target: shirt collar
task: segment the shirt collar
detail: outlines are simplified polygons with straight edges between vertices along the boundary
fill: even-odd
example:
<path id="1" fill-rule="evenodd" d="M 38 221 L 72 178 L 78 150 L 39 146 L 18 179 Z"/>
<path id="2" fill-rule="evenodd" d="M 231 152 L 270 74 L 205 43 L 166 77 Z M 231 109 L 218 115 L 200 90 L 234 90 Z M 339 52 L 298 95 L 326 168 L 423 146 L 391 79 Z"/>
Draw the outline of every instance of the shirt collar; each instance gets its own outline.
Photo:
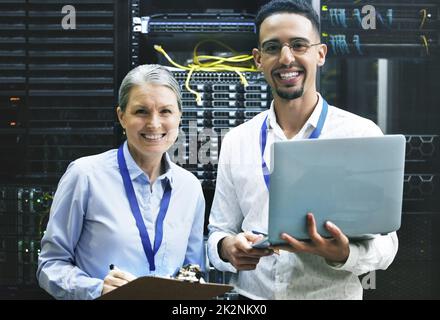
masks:
<path id="1" fill-rule="evenodd" d="M 137 164 L 128 150 L 128 145 L 126 140 L 123 147 L 123 151 L 126 162 L 127 168 L 129 172 L 130 178 L 133 181 L 141 176 L 145 178 L 149 182 L 148 176 L 145 173 Z M 158 177 L 157 180 L 162 180 L 167 179 L 170 183 L 171 188 L 173 188 L 172 162 L 168 154 L 165 152 L 162 158 L 162 162 L 164 162 L 165 166 L 165 172 Z"/>
<path id="2" fill-rule="evenodd" d="M 318 124 L 319 118 L 320 117 L 323 105 L 323 100 L 320 94 L 318 92 L 318 101 L 316 106 L 314 109 L 314 110 L 309 118 L 306 123 L 307 125 L 307 123 L 315 128 L 316 128 Z"/>
<path id="3" fill-rule="evenodd" d="M 322 97 L 318 92 L 318 102 L 313 111 L 311 115 L 306 122 L 299 132 L 305 132 L 310 126 L 316 129 L 322 109 L 323 103 Z M 274 102 L 273 99 L 270 108 L 268 111 L 268 129 L 272 129 L 278 135 L 285 138 L 283 131 L 276 120 L 276 116 L 274 108 Z"/>

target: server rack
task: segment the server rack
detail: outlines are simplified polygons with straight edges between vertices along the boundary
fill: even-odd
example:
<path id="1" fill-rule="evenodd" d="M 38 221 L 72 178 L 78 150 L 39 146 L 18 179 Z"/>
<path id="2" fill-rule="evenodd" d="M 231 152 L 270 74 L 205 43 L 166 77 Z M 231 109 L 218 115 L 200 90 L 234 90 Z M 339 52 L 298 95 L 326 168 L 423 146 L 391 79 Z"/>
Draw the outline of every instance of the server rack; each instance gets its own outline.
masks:
<path id="1" fill-rule="evenodd" d="M 207 202 L 205 225 L 205 233 L 214 192 L 218 158 L 222 138 L 229 129 L 243 123 L 270 106 L 271 92 L 260 72 L 242 72 L 243 76 L 247 79 L 248 85 L 244 86 L 238 74 L 233 71 L 212 72 L 195 70 L 189 79 L 189 87 L 185 85 L 188 75 L 188 71 L 176 69 L 165 57 L 153 48 L 159 44 L 176 63 L 185 66 L 193 61 L 193 49 L 199 45 L 200 54 L 219 56 L 229 56 L 233 53 L 224 47 L 233 48 L 236 54 L 250 54 L 256 42 L 254 19 L 257 8 L 266 1 L 257 1 L 251 4 L 244 1 L 225 1 L 197 2 L 183 5 L 176 0 L 164 4 L 158 1 L 145 2 L 132 1 L 132 12 L 137 15 L 131 17 L 133 46 L 131 60 L 132 67 L 145 63 L 157 63 L 169 66 L 181 86 L 183 102 L 183 111 L 181 133 L 171 155 L 174 160 L 199 178 L 202 184 Z M 195 90 L 202 100 L 197 104 L 195 95 L 187 89 Z M 178 152 L 186 148 L 186 157 L 179 157 Z M 204 156 L 205 160 L 199 159 Z"/>
<path id="2" fill-rule="evenodd" d="M 17 0 L 0 1 L 0 111 L 2 115 L 0 122 L 0 141 L 2 145 L 0 166 L 0 298 L 50 298 L 37 285 L 35 274 L 42 233 L 47 222 L 49 206 L 58 181 L 70 161 L 82 156 L 98 153 L 114 147 L 117 141 L 115 133 L 115 111 L 117 86 L 128 68 L 128 35 L 124 33 L 129 30 L 128 12 L 129 8 L 128 1 L 106 0 L 102 1 L 84 0 L 61 1 Z M 75 11 L 75 26 L 69 29 L 63 29 L 62 20 L 72 7 Z M 69 4 L 68 11 L 62 9 Z"/>
<path id="3" fill-rule="evenodd" d="M 366 299 L 427 299 L 440 298 L 440 278 L 437 271 L 440 265 L 440 239 L 437 231 L 440 227 L 439 174 L 440 169 L 439 146 L 440 114 L 434 110 L 439 100 L 439 86 L 435 76 L 440 69 L 439 52 L 439 1 L 342 1 L 321 1 L 322 38 L 329 46 L 329 57 L 321 79 L 321 93 L 336 105 L 373 120 L 388 134 L 404 134 L 407 140 L 405 169 L 402 226 L 398 232 L 399 248 L 396 258 L 387 271 L 376 271 L 374 275 L 374 286 L 364 291 Z M 361 12 L 364 6 L 373 6 L 375 10 L 376 29 L 364 28 L 361 24 L 362 19 L 369 11 Z"/>

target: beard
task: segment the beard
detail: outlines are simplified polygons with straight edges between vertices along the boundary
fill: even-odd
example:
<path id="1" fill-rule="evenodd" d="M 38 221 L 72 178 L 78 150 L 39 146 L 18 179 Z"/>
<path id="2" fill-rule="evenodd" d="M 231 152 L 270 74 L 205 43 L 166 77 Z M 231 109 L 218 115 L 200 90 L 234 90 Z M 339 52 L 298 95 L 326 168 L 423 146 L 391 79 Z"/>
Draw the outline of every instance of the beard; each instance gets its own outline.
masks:
<path id="1" fill-rule="evenodd" d="M 278 96 L 283 99 L 289 100 L 293 100 L 298 98 L 302 96 L 304 92 L 304 86 L 303 86 L 298 89 L 292 92 L 288 92 L 277 89 L 275 89 L 275 91 Z"/>

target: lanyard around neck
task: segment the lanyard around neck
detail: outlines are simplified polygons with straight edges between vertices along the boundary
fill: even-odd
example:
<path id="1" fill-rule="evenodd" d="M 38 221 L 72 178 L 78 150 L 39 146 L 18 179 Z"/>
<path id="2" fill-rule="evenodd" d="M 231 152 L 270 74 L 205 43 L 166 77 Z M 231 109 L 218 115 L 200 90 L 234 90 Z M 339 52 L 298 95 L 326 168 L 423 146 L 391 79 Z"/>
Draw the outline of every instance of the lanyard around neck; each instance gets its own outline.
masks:
<path id="1" fill-rule="evenodd" d="M 268 116 L 266 116 L 261 127 L 260 136 L 260 147 L 262 162 L 262 169 L 264 180 L 268 190 L 270 185 L 270 173 L 266 163 L 264 159 L 264 153 L 266 145 L 267 139 L 267 120 Z M 313 131 L 309 137 L 309 139 L 315 139 L 319 137 L 321 133 L 326 117 L 328 110 L 328 104 L 324 98 L 323 100 L 323 104 L 321 113 L 316 127 Z"/>
<path id="2" fill-rule="evenodd" d="M 150 271 L 155 271 L 156 267 L 154 258 L 161 245 L 163 236 L 163 223 L 169 206 L 171 195 L 171 188 L 169 180 L 167 180 L 164 193 L 160 204 L 160 208 L 156 223 L 155 230 L 154 249 L 152 248 L 148 232 L 143 220 L 135 193 L 133 186 L 127 167 L 123 151 L 123 145 L 121 145 L 118 150 L 117 157 L 121 176 L 123 180 L 124 186 L 131 210 L 136 222 L 137 227 L 141 238 L 143 248 L 149 263 L 149 267 Z"/>

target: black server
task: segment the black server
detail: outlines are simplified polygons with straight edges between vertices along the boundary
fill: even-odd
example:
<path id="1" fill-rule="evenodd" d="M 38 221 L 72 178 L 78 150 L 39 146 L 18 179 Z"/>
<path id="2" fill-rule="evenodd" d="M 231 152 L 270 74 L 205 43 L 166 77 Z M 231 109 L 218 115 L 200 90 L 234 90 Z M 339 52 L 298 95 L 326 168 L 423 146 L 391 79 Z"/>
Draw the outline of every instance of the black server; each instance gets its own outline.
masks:
<path id="1" fill-rule="evenodd" d="M 183 3 L 176 1 L 163 2 L 159 1 L 131 1 L 131 52 L 130 63 L 131 67 L 146 63 L 158 63 L 170 67 L 181 86 L 183 102 L 183 110 L 181 132 L 171 154 L 174 160 L 199 178 L 202 184 L 207 201 L 206 218 L 207 223 L 215 186 L 216 170 L 222 137 L 230 129 L 250 119 L 260 112 L 269 108 L 271 100 L 271 92 L 262 75 L 253 65 L 250 54 L 256 43 L 254 19 L 258 8 L 267 1 L 256 1 L 252 4 L 244 1 L 218 1 Z M 198 56 L 216 56 L 217 57 L 238 56 L 247 56 L 245 61 L 238 63 L 230 63 L 230 68 L 214 69 L 204 68 L 204 60 L 191 71 L 191 65 L 197 65 Z M 179 156 L 180 150 L 186 150 L 185 156 Z"/>
<path id="2" fill-rule="evenodd" d="M 440 99 L 439 92 L 440 87 L 436 75 L 440 70 L 439 49 L 439 1 L 336 1 L 321 1 L 320 9 L 322 38 L 329 48 L 329 56 L 321 82 L 321 93 L 336 105 L 370 119 L 377 123 L 385 134 L 404 134 L 407 140 L 404 185 L 404 196 L 401 228 L 398 232 L 399 248 L 396 258 L 387 271 L 376 271 L 374 275 L 366 275 L 364 295 L 366 299 L 440 299 L 440 279 L 438 271 L 440 260 L 440 240 L 438 233 L 440 226 L 440 192 L 439 177 L 440 167 L 439 148 L 440 114 L 436 108 Z"/>
<path id="3" fill-rule="evenodd" d="M 0 1 L 0 113 L 0 141 L 2 145 L 0 166 L 0 299 L 45 299 L 50 297 L 39 288 L 35 276 L 41 239 L 47 223 L 50 204 L 59 179 L 66 169 L 69 162 L 79 157 L 108 150 L 116 145 L 115 120 L 116 93 L 119 79 L 128 70 L 128 1 L 45 1 L 32 0 L 28 1 Z"/>

